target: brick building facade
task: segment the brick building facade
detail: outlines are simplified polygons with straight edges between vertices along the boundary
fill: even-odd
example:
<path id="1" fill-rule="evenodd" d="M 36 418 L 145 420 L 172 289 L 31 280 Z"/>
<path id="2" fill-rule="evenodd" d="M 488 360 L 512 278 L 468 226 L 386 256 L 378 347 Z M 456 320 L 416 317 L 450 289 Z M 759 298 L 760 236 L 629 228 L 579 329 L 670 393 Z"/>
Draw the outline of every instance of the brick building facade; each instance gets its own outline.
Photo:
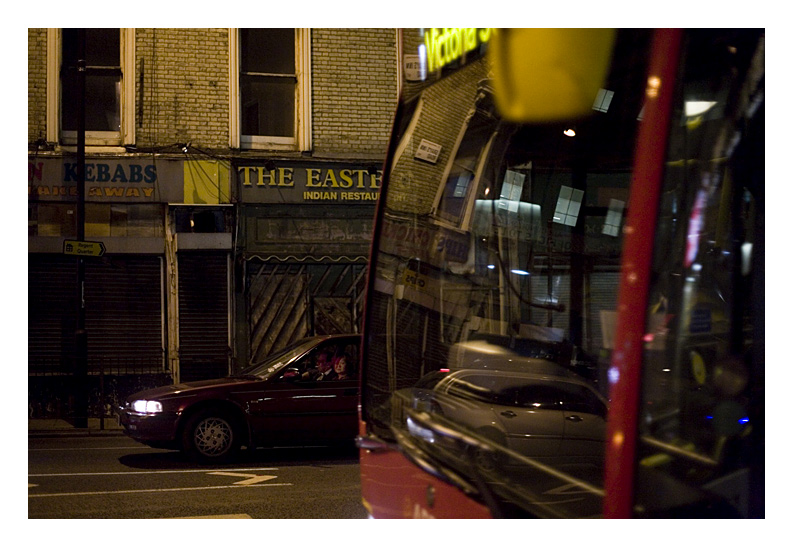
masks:
<path id="1" fill-rule="evenodd" d="M 76 312 L 76 261 L 85 262 L 85 300 L 89 382 L 104 378 L 103 396 L 93 383 L 92 405 L 103 407 L 141 385 L 226 375 L 306 334 L 357 330 L 373 212 L 398 92 L 396 29 L 88 29 L 85 36 L 86 86 L 84 200 L 84 240 L 102 244 L 103 255 L 78 258 L 66 251 L 68 242 L 77 239 L 80 172 L 78 167 L 75 86 L 81 36 L 75 29 L 30 29 L 28 33 L 29 250 L 29 398 L 32 416 L 72 413 L 61 380 L 73 378 Z"/>

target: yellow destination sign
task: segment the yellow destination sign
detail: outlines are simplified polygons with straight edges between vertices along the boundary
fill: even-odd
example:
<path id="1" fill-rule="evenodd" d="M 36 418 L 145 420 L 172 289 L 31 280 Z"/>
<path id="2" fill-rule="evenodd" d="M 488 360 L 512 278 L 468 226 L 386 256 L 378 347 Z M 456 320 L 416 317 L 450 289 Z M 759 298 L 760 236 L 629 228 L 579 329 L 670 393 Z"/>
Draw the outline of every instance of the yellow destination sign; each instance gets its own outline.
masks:
<path id="1" fill-rule="evenodd" d="M 63 246 L 63 253 L 69 255 L 86 256 L 101 257 L 105 252 L 106 248 L 102 242 L 94 242 L 71 240 L 65 240 Z"/>

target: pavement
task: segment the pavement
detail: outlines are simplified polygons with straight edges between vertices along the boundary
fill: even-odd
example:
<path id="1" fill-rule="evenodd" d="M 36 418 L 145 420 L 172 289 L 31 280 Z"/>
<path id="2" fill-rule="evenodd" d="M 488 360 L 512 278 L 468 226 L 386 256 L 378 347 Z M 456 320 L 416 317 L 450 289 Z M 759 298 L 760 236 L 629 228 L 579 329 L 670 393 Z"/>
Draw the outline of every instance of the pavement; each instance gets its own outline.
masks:
<path id="1" fill-rule="evenodd" d="M 118 423 L 115 417 L 108 417 L 103 420 L 98 418 L 88 418 L 86 428 L 76 428 L 71 422 L 61 419 L 28 419 L 28 437 L 74 436 L 95 436 L 124 435 L 123 429 Z"/>

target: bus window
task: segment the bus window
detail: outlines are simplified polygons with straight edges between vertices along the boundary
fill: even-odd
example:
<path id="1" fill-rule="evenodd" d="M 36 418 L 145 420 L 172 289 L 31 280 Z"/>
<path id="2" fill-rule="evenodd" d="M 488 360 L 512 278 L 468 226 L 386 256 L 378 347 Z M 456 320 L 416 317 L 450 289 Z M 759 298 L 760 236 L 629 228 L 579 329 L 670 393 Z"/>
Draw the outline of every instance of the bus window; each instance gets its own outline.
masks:
<path id="1" fill-rule="evenodd" d="M 541 123 L 504 120 L 497 111 L 492 68 L 476 38 L 491 36 L 491 29 L 403 29 L 401 51 L 420 58 L 427 49 L 434 64 L 449 63 L 403 85 L 385 168 L 373 239 L 361 357 L 361 498 L 373 517 L 763 516 L 764 328 L 764 31 L 618 29 L 606 80 L 587 116 Z M 680 35 L 684 37 L 678 79 L 665 77 L 664 98 L 675 92 L 669 141 L 637 140 L 642 135 L 665 135 L 670 103 L 645 100 L 659 89 L 648 73 L 651 44 L 666 44 L 653 52 L 674 73 Z M 638 194 L 652 203 L 662 182 L 658 219 L 636 232 L 626 216 L 643 217 L 645 209 L 630 205 Z M 618 307 L 618 295 L 635 295 L 631 311 Z M 641 272 L 643 291 L 633 291 L 632 273 Z M 632 251 L 634 241 L 648 242 L 646 251 Z M 624 349 L 643 351 L 623 361 Z M 652 183 L 642 173 L 659 173 Z"/>
<path id="2" fill-rule="evenodd" d="M 608 384 L 606 379 L 616 305 L 622 237 L 621 224 L 628 198 L 634 145 L 645 86 L 648 30 L 625 30 L 617 33 L 614 61 L 604 87 L 612 101 L 601 101 L 588 118 L 524 126 L 503 121 L 495 111 L 488 59 L 479 56 L 440 78 L 410 87 L 411 120 L 395 120 L 398 130 L 387 167 L 367 304 L 367 324 L 362 387 L 362 414 L 370 435 L 391 444 L 409 440 L 418 461 L 432 463 L 495 491 L 493 496 L 518 512 L 541 516 L 578 517 L 599 515 L 603 490 L 603 448 Z M 438 157 L 422 154 L 429 143 Z M 569 496 L 572 484 L 583 495 Z M 444 370 L 450 376 L 434 384 Z"/>
<path id="3" fill-rule="evenodd" d="M 763 356 L 756 353 L 752 304 L 764 301 L 751 293 L 751 287 L 764 287 L 756 278 L 763 275 L 763 265 L 753 268 L 753 258 L 763 214 L 763 154 L 752 148 L 763 147 L 763 39 L 758 31 L 711 31 L 691 32 L 685 45 L 684 75 L 677 94 L 657 233 L 647 322 L 638 472 L 640 485 L 653 485 L 655 476 L 664 476 L 730 500 L 730 510 L 737 516 L 749 516 L 750 483 L 760 484 L 749 472 L 756 434 L 763 429 L 763 414 L 754 395 L 763 390 Z M 644 501 L 636 506 L 640 514 L 658 514 L 677 504 L 673 499 L 637 496 Z"/>

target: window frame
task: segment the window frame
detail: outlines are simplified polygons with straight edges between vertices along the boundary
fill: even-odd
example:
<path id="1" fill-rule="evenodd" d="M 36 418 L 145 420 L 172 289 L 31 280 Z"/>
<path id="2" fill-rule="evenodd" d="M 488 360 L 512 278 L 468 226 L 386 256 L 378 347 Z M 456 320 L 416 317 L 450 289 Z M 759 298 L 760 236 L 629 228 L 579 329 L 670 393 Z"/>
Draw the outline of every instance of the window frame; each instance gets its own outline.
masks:
<path id="1" fill-rule="evenodd" d="M 120 131 L 86 131 L 85 140 L 86 146 L 119 148 L 135 144 L 135 28 L 120 28 L 120 43 L 121 93 L 119 111 L 121 120 Z M 47 140 L 65 147 L 76 147 L 76 132 L 64 132 L 61 127 L 61 109 L 62 86 L 60 72 L 62 61 L 62 32 L 60 28 L 47 28 Z"/>
<path id="2" fill-rule="evenodd" d="M 242 101 L 240 87 L 240 47 L 239 28 L 229 28 L 229 39 L 230 79 L 229 83 L 230 95 L 229 123 L 230 129 L 230 149 L 261 150 L 308 151 L 312 147 L 311 135 L 311 28 L 295 28 L 295 73 L 297 77 L 295 96 L 295 135 L 291 137 L 242 135 Z"/>
<path id="3" fill-rule="evenodd" d="M 498 125 L 494 124 L 490 133 L 481 147 L 475 160 L 471 178 L 462 197 L 463 203 L 460 213 L 456 216 L 442 208 L 444 199 L 450 183 L 450 175 L 457 164 L 458 154 L 468 134 L 471 124 L 479 114 L 476 105 L 467 115 L 465 121 L 460 129 L 454 146 L 447 161 L 442 179 L 445 183 L 439 186 L 431 213 L 438 224 L 452 228 L 461 229 L 470 226 L 475 200 L 471 198 L 476 193 L 479 186 L 483 169 L 490 154 L 497 133 L 496 129 Z"/>

